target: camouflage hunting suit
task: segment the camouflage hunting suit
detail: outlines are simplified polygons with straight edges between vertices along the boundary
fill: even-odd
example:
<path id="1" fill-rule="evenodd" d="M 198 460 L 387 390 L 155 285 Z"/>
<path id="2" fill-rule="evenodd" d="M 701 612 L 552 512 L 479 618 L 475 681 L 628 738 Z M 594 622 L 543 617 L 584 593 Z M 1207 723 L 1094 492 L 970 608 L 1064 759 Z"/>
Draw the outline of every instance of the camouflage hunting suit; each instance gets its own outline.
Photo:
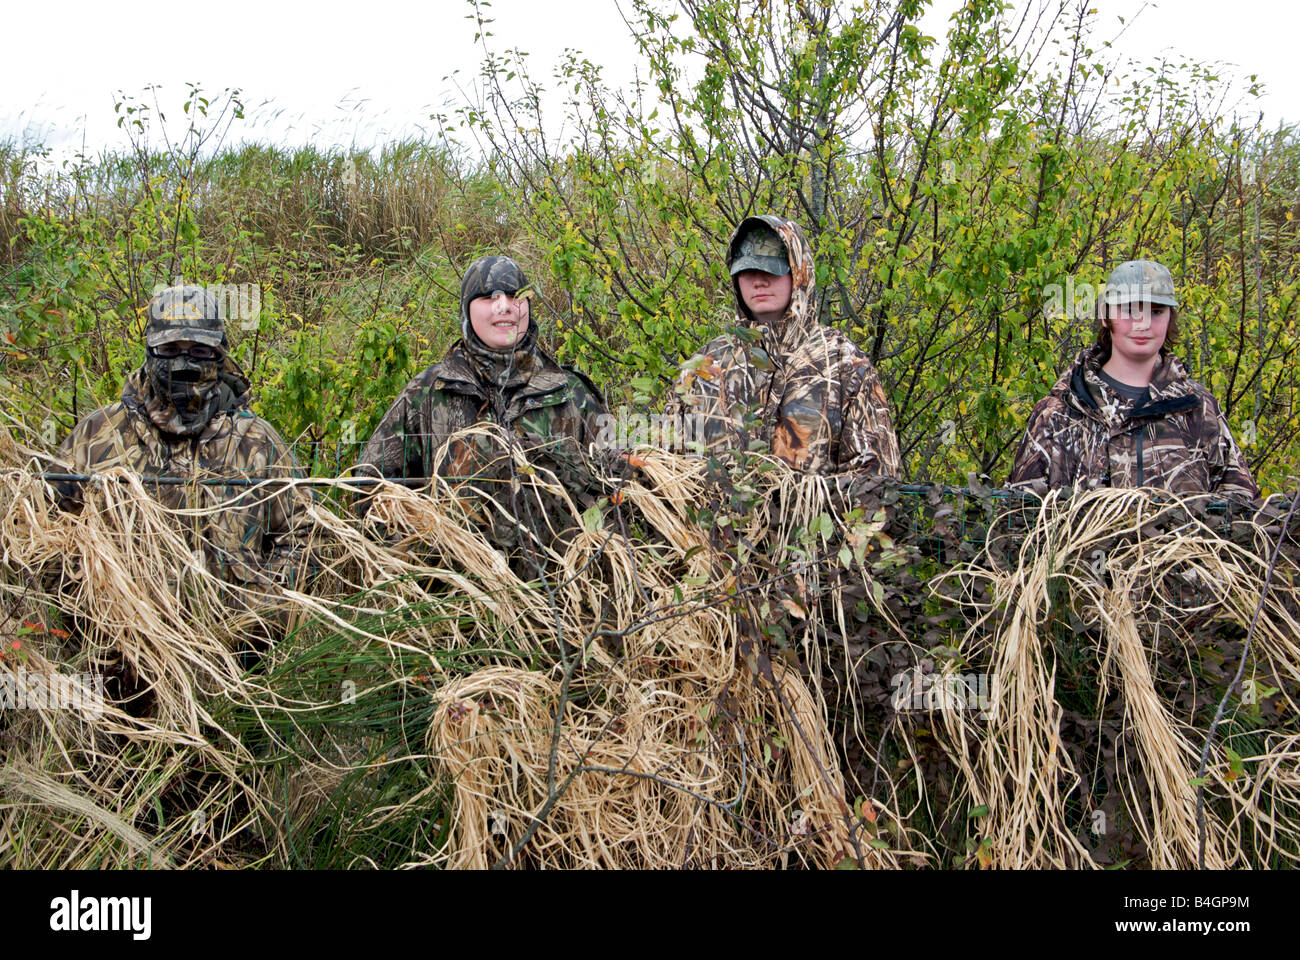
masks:
<path id="1" fill-rule="evenodd" d="M 439 476 L 502 480 L 510 478 L 506 451 L 489 435 L 450 439 L 457 432 L 487 420 L 512 429 L 530 461 L 554 471 L 565 487 L 584 488 L 591 482 L 584 450 L 598 434 L 597 417 L 606 412 L 600 393 L 584 375 L 563 367 L 540 350 L 529 355 L 501 389 L 491 385 L 475 363 L 464 341 L 457 341 L 442 360 L 417 375 L 396 399 L 363 449 L 358 463 L 390 478 Z"/>
<path id="2" fill-rule="evenodd" d="M 587 447 L 596 440 L 606 407 L 598 389 L 582 374 L 562 366 L 538 347 L 536 320 L 531 311 L 527 333 L 511 350 L 490 350 L 472 331 L 468 306 L 474 298 L 500 291 L 527 296 L 529 285 L 521 269 L 510 257 L 484 257 L 471 264 L 462 280 L 460 311 L 462 338 L 450 347 L 443 359 L 414 377 L 387 411 L 359 457 L 359 473 L 394 478 L 439 476 L 472 479 L 487 489 L 506 490 L 512 475 L 510 452 L 495 435 L 452 436 L 479 423 L 495 423 L 515 436 L 530 462 L 550 472 L 582 505 L 590 505 L 600 484 Z M 516 539 L 492 514 L 493 541 L 504 546 Z M 493 493 L 508 513 L 511 500 Z"/>
<path id="3" fill-rule="evenodd" d="M 711 452 L 746 448 L 753 439 L 767 443 L 771 452 L 798 470 L 823 474 L 857 471 L 897 478 L 901 476 L 900 454 L 882 381 L 870 359 L 842 332 L 820 324 L 816 315 L 815 272 L 810 249 L 797 223 L 775 216 L 762 216 L 742 221 L 729 245 L 728 264 L 734 261 L 742 234 L 760 222 L 774 229 L 784 243 L 790 267 L 792 299 L 783 318 L 772 326 L 758 324 L 744 303 L 734 276 L 738 329 L 712 340 L 684 365 L 676 387 L 679 398 L 669 402 L 669 415 L 702 415 L 704 423 L 694 432 Z"/>
<path id="4" fill-rule="evenodd" d="M 1106 359 L 1100 347 L 1086 349 L 1033 410 L 1008 485 L 1041 493 L 1061 487 L 1157 487 L 1179 494 L 1213 493 L 1251 499 L 1259 493 L 1245 460 L 1214 397 L 1204 386 L 1190 379 L 1181 361 L 1164 353 L 1150 383 L 1148 397 L 1132 402 L 1116 394 L 1098 374 Z"/>
<path id="5" fill-rule="evenodd" d="M 73 473 L 94 474 L 111 467 L 124 467 L 145 477 L 175 477 L 194 480 L 221 477 L 259 479 L 301 476 L 293 453 L 270 424 L 247 409 L 251 396 L 248 380 L 230 356 L 219 359 L 211 416 L 186 435 L 163 430 L 180 422 L 171 400 L 159 397 L 145 364 L 128 376 L 120 401 L 100 409 L 80 421 L 59 448 L 59 456 Z M 202 545 L 209 569 L 229 582 L 256 584 L 268 579 L 293 583 L 298 576 L 308 524 L 306 495 L 292 489 L 275 493 L 238 486 L 192 484 L 147 486 L 167 508 L 214 508 L 242 494 L 241 503 L 201 516 L 181 518 Z M 80 484 L 63 481 L 54 484 L 66 506 L 76 506 L 84 495 Z"/>

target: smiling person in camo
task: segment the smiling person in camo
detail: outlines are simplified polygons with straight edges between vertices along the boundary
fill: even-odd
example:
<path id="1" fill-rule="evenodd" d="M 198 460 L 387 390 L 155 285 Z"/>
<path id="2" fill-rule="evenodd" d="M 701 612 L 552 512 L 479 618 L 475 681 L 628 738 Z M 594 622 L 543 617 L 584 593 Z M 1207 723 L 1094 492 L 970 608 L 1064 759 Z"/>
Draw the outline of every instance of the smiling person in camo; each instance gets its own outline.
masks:
<path id="1" fill-rule="evenodd" d="M 712 453 L 746 448 L 753 439 L 767 443 L 769 451 L 797 470 L 823 474 L 860 473 L 897 478 L 901 476 L 900 454 L 883 385 L 869 357 L 842 332 L 821 324 L 817 315 L 814 266 L 811 251 L 798 224 L 781 217 L 766 215 L 744 219 L 728 246 L 727 264 L 735 292 L 738 330 L 724 334 L 705 345 L 684 366 L 666 413 L 701 417 L 702 427 L 694 432 Z"/>
<path id="2" fill-rule="evenodd" d="M 1081 353 L 1048 395 L 1034 407 L 1010 477 L 1010 486 L 1041 493 L 1061 487 L 1156 487 L 1180 494 L 1214 493 L 1250 499 L 1259 493 L 1244 458 L 1212 393 L 1189 376 L 1184 365 L 1169 351 L 1178 339 L 1178 303 L 1170 270 L 1151 260 L 1123 262 L 1111 272 L 1099 304 L 1101 316 L 1096 344 Z"/>
<path id="3" fill-rule="evenodd" d="M 358 473 L 390 478 L 444 476 L 506 481 L 510 478 L 509 456 L 496 439 L 483 435 L 452 439 L 454 434 L 481 422 L 493 422 L 514 433 L 531 461 L 548 469 L 572 492 L 591 484 L 591 472 L 584 452 L 599 432 L 598 418 L 607 411 L 599 391 L 581 372 L 562 366 L 540 348 L 531 287 L 519 264 L 507 256 L 486 256 L 471 263 L 462 278 L 459 322 L 462 336 L 438 362 L 415 377 L 392 404 L 361 453 Z"/>

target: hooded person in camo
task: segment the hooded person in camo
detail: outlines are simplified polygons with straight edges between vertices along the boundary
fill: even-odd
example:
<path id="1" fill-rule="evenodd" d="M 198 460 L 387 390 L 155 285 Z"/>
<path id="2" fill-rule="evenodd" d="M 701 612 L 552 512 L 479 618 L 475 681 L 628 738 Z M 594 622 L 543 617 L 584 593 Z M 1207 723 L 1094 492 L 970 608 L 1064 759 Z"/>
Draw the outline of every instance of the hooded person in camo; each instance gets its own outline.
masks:
<path id="1" fill-rule="evenodd" d="M 482 434 L 453 438 L 453 434 L 479 423 L 492 422 L 513 432 L 530 461 L 551 471 L 572 494 L 594 490 L 594 475 L 586 449 L 597 437 L 605 405 L 599 391 L 584 375 L 555 361 L 538 346 L 538 326 L 530 304 L 531 286 L 519 265 L 507 256 L 486 256 L 471 263 L 462 278 L 459 317 L 462 338 L 449 348 L 444 358 L 415 377 L 389 408 L 359 457 L 359 473 L 393 478 L 456 477 L 499 483 L 511 477 L 510 455 L 494 437 Z"/>
<path id="2" fill-rule="evenodd" d="M 821 325 L 816 314 L 815 273 L 811 251 L 797 223 L 766 214 L 748 218 L 739 225 L 729 245 L 727 259 L 736 297 L 738 330 L 715 338 L 684 364 L 668 414 L 696 418 L 695 436 L 712 452 L 749 448 L 751 440 L 765 441 L 770 452 L 798 470 L 822 474 L 858 472 L 896 478 L 901 476 L 900 454 L 882 381 L 870 359 L 843 332 Z"/>
<path id="3" fill-rule="evenodd" d="M 1189 376 L 1185 367 L 1169 350 L 1178 340 L 1177 303 L 1171 272 L 1158 262 L 1141 260 L 1121 263 L 1111 274 L 1099 303 L 1100 317 L 1097 343 L 1081 353 L 1045 398 L 1034 407 L 1008 485 L 1040 494 L 1061 487 L 1156 487 L 1181 495 L 1212 493 L 1253 500 L 1259 492 L 1243 456 L 1212 393 Z"/>
<path id="4" fill-rule="evenodd" d="M 147 354 L 144 364 L 127 376 L 120 401 L 99 409 L 78 423 L 57 452 L 72 473 L 93 475 L 112 467 L 124 467 L 142 476 L 201 480 L 226 477 L 250 480 L 301 476 L 294 455 L 272 426 L 248 409 L 252 397 L 249 381 L 229 353 L 219 300 L 202 286 L 175 286 L 160 291 L 149 303 L 145 337 Z M 300 572 L 307 521 L 304 495 L 292 489 L 273 493 L 249 490 L 246 485 L 160 484 L 149 488 L 167 508 L 212 508 L 211 514 L 185 520 L 200 541 L 209 569 L 229 582 L 251 585 L 267 581 L 294 582 Z M 76 510 L 83 495 L 80 484 L 65 481 L 54 484 L 65 506 Z M 238 506 L 224 506 L 222 502 L 241 497 Z"/>

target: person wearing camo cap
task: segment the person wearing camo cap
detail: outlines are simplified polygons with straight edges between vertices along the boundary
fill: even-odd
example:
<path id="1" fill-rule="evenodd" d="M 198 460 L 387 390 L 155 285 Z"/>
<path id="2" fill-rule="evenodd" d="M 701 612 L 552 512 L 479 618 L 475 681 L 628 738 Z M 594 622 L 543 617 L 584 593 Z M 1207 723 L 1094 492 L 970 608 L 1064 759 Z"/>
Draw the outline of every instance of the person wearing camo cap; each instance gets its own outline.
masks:
<path id="1" fill-rule="evenodd" d="M 1096 342 L 1078 356 L 1046 397 L 1034 407 L 1008 482 L 1010 487 L 1040 493 L 1063 487 L 1154 487 L 1180 494 L 1214 493 L 1244 499 L 1256 499 L 1259 491 L 1240 448 L 1236 445 L 1223 412 L 1208 389 L 1190 377 L 1184 364 L 1170 351 L 1178 342 L 1178 304 L 1171 272 L 1159 262 L 1134 259 L 1114 268 L 1098 301 L 1099 319 Z"/>
<path id="2" fill-rule="evenodd" d="M 56 454 L 71 473 L 94 475 L 112 467 L 123 467 L 143 476 L 201 480 L 225 477 L 250 480 L 300 477 L 301 473 L 293 453 L 274 428 L 251 411 L 252 390 L 248 379 L 230 354 L 219 298 L 201 285 L 179 285 L 160 290 L 148 303 L 145 336 L 146 355 L 143 364 L 127 376 L 119 401 L 97 410 L 80 421 L 65 439 Z M 221 507 L 221 501 L 247 493 L 247 485 L 160 485 L 148 487 L 169 508 L 213 508 L 193 532 L 198 535 L 209 569 L 227 581 L 252 585 L 271 580 L 291 582 L 298 578 L 307 518 L 303 494 L 293 489 L 243 499 L 238 507 Z M 66 508 L 77 509 L 85 492 L 79 483 L 65 481 L 54 484 Z"/>
<path id="3" fill-rule="evenodd" d="M 176 517 L 181 533 L 209 572 L 234 589 L 227 600 L 233 609 L 256 612 L 258 618 L 229 642 L 245 667 L 251 665 L 290 628 L 291 612 L 269 591 L 273 584 L 295 587 L 308 576 L 309 496 L 294 487 L 250 493 L 248 481 L 301 477 L 293 452 L 269 423 L 251 412 L 252 391 L 248 379 L 230 354 L 219 299 L 210 291 L 198 285 L 177 285 L 159 291 L 147 304 L 144 363 L 127 376 L 119 401 L 99 409 L 77 423 L 57 451 L 54 469 L 93 477 L 111 468 L 124 468 L 143 477 L 174 478 L 194 483 L 145 485 L 146 489 L 168 509 L 195 511 Z M 135 665 L 114 649 L 103 664 L 109 695 L 133 715 L 148 715 L 153 698 L 152 690 L 137 676 Z M 64 510 L 80 511 L 93 492 L 81 482 L 53 480 L 52 485 Z M 65 567 L 58 590 L 69 591 L 81 576 Z M 220 478 L 237 479 L 237 484 L 198 483 Z M 73 632 L 81 633 L 86 625 L 74 617 Z"/>
<path id="4" fill-rule="evenodd" d="M 813 257 L 799 225 L 785 218 L 765 215 L 746 218 L 737 228 L 728 246 L 727 263 L 735 296 L 738 331 L 729 332 L 709 342 L 684 364 L 667 411 L 673 417 L 694 415 L 699 426 L 693 432 L 709 451 L 744 450 L 756 439 L 795 470 L 823 474 L 856 473 L 895 478 L 902 477 L 901 461 L 889 406 L 879 374 L 868 356 L 846 334 L 818 322 Z"/>
<path id="5" fill-rule="evenodd" d="M 494 423 L 511 432 L 531 462 L 548 470 L 584 505 L 592 504 L 598 471 L 587 454 L 607 410 L 600 392 L 583 373 L 561 365 L 541 348 L 532 287 L 520 265 L 509 256 L 483 256 L 469 265 L 462 277 L 459 308 L 460 339 L 449 348 L 441 360 L 412 379 L 388 409 L 358 458 L 358 475 L 391 478 L 443 477 L 473 479 L 485 490 L 501 491 L 510 483 L 512 464 L 510 453 L 495 437 L 483 433 L 455 436 L 475 424 Z M 490 534 L 501 547 L 517 542 L 517 530 L 489 510 Z M 508 512 L 506 497 L 497 497 Z"/>

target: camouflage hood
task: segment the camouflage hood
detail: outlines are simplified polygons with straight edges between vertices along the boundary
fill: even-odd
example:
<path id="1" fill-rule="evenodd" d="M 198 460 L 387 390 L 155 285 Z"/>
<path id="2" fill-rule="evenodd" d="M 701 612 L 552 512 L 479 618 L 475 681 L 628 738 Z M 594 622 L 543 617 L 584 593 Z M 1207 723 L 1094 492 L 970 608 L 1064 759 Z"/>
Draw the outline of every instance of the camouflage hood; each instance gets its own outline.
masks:
<path id="1" fill-rule="evenodd" d="M 1183 363 L 1171 354 L 1162 352 L 1159 364 L 1153 372 L 1146 400 L 1130 407 L 1100 376 L 1101 369 L 1109 355 L 1099 346 L 1094 345 L 1082 351 L 1048 394 L 1070 405 L 1085 416 L 1110 424 L 1118 423 L 1125 416 L 1161 416 L 1188 411 L 1198 406 L 1199 400 L 1195 394 L 1192 381 Z"/>
<path id="2" fill-rule="evenodd" d="M 774 324 L 765 327 L 756 321 L 741 297 L 737 276 L 731 277 L 739 324 L 762 331 L 764 344 L 769 354 L 788 355 L 798 344 L 803 343 L 818 325 L 815 302 L 815 271 L 812 253 L 801 228 L 797 223 L 774 215 L 761 215 L 747 218 L 739 224 L 729 243 L 726 261 L 729 267 L 738 255 L 739 241 L 750 229 L 761 224 L 775 230 L 785 246 L 790 269 L 791 283 L 791 301 L 783 317 Z"/>
<path id="3" fill-rule="evenodd" d="M 1208 493 L 1254 498 L 1259 492 L 1242 451 L 1235 443 L 1226 419 L 1211 392 L 1191 378 L 1181 361 L 1169 354 L 1162 355 L 1146 394 L 1135 401 L 1122 396 L 1102 379 L 1100 373 L 1108 354 L 1096 345 L 1083 351 L 1032 411 L 1007 485 L 1043 494 L 1052 489 L 1106 486 L 1121 488 L 1154 487 L 1185 495 Z"/>
<path id="4" fill-rule="evenodd" d="M 771 325 L 758 324 L 745 306 L 733 277 L 739 325 L 749 330 L 730 330 L 704 345 L 683 367 L 666 412 L 671 418 L 691 417 L 691 435 L 712 453 L 752 450 L 754 441 L 767 444 L 769 451 L 796 469 L 821 474 L 852 472 L 901 477 L 901 460 L 888 403 L 880 377 L 869 357 L 843 332 L 819 323 L 815 305 L 815 273 L 811 252 L 797 223 L 769 214 L 742 221 L 728 248 L 728 267 L 737 260 L 739 237 L 759 223 L 775 231 L 786 249 L 791 279 L 791 303 L 780 320 Z"/>
<path id="5" fill-rule="evenodd" d="M 148 360 L 128 376 L 123 388 L 122 403 L 129 412 L 148 420 L 164 433 L 181 436 L 201 434 L 214 417 L 225 412 L 233 412 L 247 407 L 252 400 L 251 383 L 233 358 L 227 354 L 216 361 L 215 383 L 207 389 L 200 385 L 195 386 L 195 403 L 191 409 L 179 411 L 172 397 L 161 395 L 150 372 Z"/>
<path id="6" fill-rule="evenodd" d="M 460 297 L 460 319 L 463 352 L 485 380 L 502 388 L 517 388 L 530 380 L 537 365 L 537 345 L 538 331 L 533 302 L 529 301 L 529 326 L 523 338 L 510 350 L 493 350 L 481 341 L 473 329 L 469 314 L 469 303 L 477 297 L 488 296 L 498 290 L 514 295 L 530 289 L 530 284 L 521 267 L 510 256 L 484 256 L 471 263 L 462 277 Z"/>

